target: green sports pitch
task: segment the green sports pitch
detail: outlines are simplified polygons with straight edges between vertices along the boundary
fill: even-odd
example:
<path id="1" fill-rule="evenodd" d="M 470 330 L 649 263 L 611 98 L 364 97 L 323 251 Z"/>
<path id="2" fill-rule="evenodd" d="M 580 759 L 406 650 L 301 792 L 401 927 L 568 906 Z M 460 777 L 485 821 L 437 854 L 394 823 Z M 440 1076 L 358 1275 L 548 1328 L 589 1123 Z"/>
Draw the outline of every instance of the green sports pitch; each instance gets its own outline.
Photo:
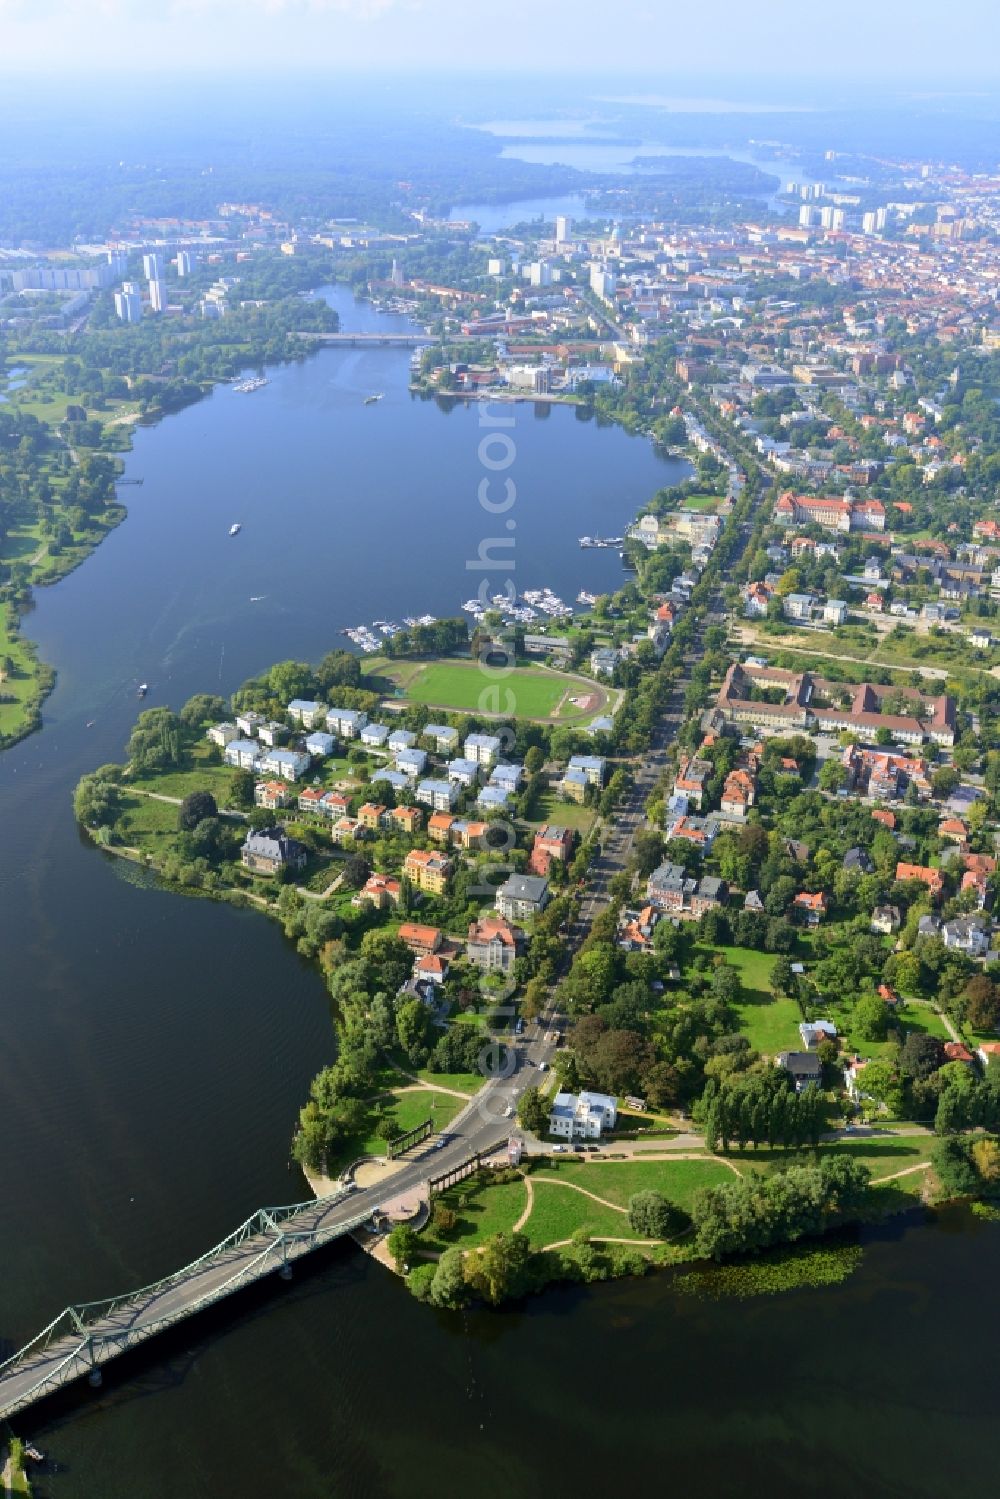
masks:
<path id="1" fill-rule="evenodd" d="M 365 662 L 369 673 L 391 681 L 400 697 L 417 704 L 467 713 L 567 723 L 587 721 L 606 709 L 609 691 L 596 682 L 545 669 L 521 665 L 506 673 L 485 668 L 472 661 L 388 661 L 381 657 L 377 662 Z"/>

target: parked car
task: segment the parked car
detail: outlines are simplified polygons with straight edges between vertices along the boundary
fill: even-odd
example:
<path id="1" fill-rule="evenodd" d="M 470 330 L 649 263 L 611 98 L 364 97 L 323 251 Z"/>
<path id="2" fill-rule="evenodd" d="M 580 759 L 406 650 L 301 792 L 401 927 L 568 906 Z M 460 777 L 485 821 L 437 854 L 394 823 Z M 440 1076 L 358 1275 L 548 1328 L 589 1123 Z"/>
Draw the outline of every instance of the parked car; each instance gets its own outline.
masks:
<path id="1" fill-rule="evenodd" d="M 553 1146 L 553 1153 L 566 1153 L 568 1148 L 568 1147 L 562 1144 L 557 1144 Z"/>

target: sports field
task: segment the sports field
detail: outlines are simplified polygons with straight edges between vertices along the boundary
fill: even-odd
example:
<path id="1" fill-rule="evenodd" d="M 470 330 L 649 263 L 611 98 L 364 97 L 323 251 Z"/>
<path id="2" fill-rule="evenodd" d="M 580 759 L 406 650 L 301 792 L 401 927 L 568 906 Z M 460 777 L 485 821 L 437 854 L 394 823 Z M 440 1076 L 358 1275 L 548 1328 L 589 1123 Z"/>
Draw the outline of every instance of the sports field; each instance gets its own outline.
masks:
<path id="1" fill-rule="evenodd" d="M 490 670 L 472 661 L 442 660 L 425 662 L 377 660 L 365 662 L 367 672 L 393 682 L 399 695 L 411 703 L 502 718 L 521 718 L 570 724 L 590 721 L 594 716 L 608 711 L 608 702 L 618 694 L 593 681 L 542 668 L 522 665 L 507 673 Z"/>

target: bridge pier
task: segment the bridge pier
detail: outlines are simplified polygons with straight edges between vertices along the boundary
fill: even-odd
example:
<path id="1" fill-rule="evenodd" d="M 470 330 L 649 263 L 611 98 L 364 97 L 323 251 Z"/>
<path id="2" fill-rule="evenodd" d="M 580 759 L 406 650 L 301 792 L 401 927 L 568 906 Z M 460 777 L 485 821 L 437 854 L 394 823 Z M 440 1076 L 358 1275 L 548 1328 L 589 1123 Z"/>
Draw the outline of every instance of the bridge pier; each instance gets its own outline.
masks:
<path id="1" fill-rule="evenodd" d="M 279 1275 L 282 1280 L 286 1282 L 290 1281 L 293 1277 L 293 1273 L 291 1265 L 286 1261 L 280 1266 Z"/>
<path id="2" fill-rule="evenodd" d="M 88 1383 L 92 1389 L 96 1389 L 100 1388 L 103 1382 L 103 1375 L 101 1369 L 96 1365 L 90 1369 L 88 1376 Z"/>

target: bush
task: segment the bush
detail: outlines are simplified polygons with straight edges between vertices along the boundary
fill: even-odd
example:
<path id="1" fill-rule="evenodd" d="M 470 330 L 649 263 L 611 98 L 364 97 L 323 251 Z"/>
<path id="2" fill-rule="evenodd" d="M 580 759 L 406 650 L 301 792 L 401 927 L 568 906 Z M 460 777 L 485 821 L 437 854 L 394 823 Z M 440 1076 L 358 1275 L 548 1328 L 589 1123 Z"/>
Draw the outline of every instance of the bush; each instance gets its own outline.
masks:
<path id="1" fill-rule="evenodd" d="M 438 1201 L 433 1206 L 430 1222 L 434 1232 L 440 1236 L 445 1237 L 454 1231 L 458 1221 L 455 1211 L 442 1202 Z"/>

